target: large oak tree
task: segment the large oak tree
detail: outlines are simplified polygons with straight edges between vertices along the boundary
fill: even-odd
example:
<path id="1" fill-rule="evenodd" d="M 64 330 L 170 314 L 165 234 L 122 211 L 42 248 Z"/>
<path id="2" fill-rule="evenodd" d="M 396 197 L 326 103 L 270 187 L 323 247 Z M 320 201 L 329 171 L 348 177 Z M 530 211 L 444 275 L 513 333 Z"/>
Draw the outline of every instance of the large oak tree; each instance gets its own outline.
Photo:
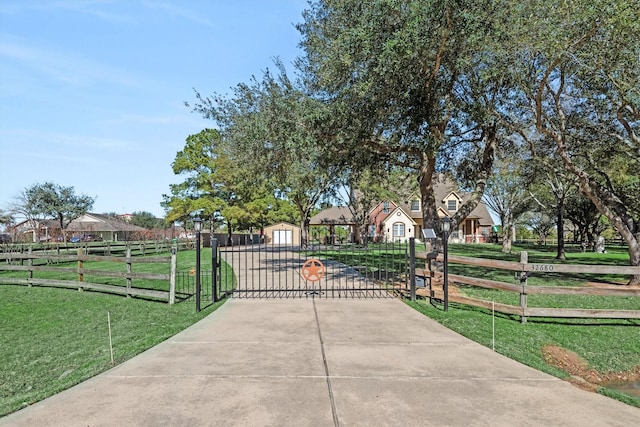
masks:
<path id="1" fill-rule="evenodd" d="M 228 142 L 238 167 L 248 170 L 253 177 L 261 177 L 274 183 L 274 194 L 292 203 L 296 208 L 302 232 L 301 243 L 304 248 L 309 242 L 309 227 L 311 216 L 321 200 L 334 189 L 337 179 L 336 165 L 325 158 L 321 147 L 329 142 L 323 131 L 324 127 L 320 124 L 326 116 L 326 109 L 323 103 L 312 97 L 294 81 L 290 80 L 283 65 L 277 61 L 276 66 L 280 73 L 275 76 L 266 70 L 261 80 L 255 78 L 248 84 L 240 84 L 235 87 L 233 95 L 229 97 L 217 94 L 207 97 L 197 95 L 198 101 L 193 108 L 207 118 L 213 119 Z"/>
<path id="2" fill-rule="evenodd" d="M 334 132 L 334 157 L 347 156 L 357 159 L 353 154 L 366 149 L 380 161 L 415 170 L 422 200 L 424 227 L 439 228 L 433 182 L 438 170 L 464 159 L 465 179 L 473 184 L 472 198 L 453 216 L 454 223 L 459 223 L 473 210 L 481 198 L 492 168 L 495 151 L 500 141 L 498 111 L 508 95 L 510 84 L 503 71 L 509 54 L 508 47 L 501 43 L 505 30 L 501 25 L 502 1 L 452 1 L 322 0 L 313 3 L 304 13 L 304 22 L 298 26 L 303 36 L 302 46 L 307 54 L 298 64 L 315 95 L 331 106 L 329 133 Z"/>
<path id="3" fill-rule="evenodd" d="M 640 265 L 640 204 L 637 197 L 640 180 L 640 51 L 640 10 L 635 0 L 610 0 L 599 2 L 576 0 L 557 3 L 545 0 L 518 3 L 514 8 L 513 19 L 523 20 L 528 16 L 533 18 L 512 48 L 519 53 L 520 60 L 513 65 L 514 78 L 520 79 L 519 90 L 526 102 L 522 104 L 517 122 L 523 136 L 529 143 L 533 154 L 542 162 L 548 162 L 546 157 L 538 155 L 540 144 L 548 140 L 553 142 L 553 155 L 562 161 L 564 169 L 576 177 L 579 189 L 609 221 L 628 245 L 631 265 Z M 629 284 L 640 286 L 640 274 L 630 280 Z M 532 135 L 527 131 L 533 126 L 538 133 Z"/>

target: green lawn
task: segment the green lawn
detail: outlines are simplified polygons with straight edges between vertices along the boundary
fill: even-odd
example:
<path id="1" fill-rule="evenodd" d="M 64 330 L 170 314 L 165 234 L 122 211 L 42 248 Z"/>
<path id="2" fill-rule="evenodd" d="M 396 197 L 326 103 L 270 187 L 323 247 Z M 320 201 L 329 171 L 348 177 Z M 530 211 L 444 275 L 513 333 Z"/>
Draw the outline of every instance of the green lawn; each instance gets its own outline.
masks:
<path id="1" fill-rule="evenodd" d="M 526 324 L 521 324 L 517 316 L 497 315 L 493 319 L 491 311 L 453 303 L 449 305 L 449 312 L 444 312 L 441 304 L 432 304 L 425 300 L 407 304 L 447 327 L 490 348 L 493 344 L 493 320 L 495 320 L 495 351 L 540 370 L 562 378 L 567 378 L 568 374 L 546 363 L 541 350 L 548 345 L 558 346 L 574 352 L 587 362 L 589 368 L 604 373 L 640 370 L 640 320 L 529 318 Z M 557 263 L 615 265 L 629 265 L 629 256 L 624 248 L 608 248 L 608 254 L 583 253 L 577 252 L 567 254 L 567 261 L 555 261 L 555 247 L 514 247 L 513 254 L 503 254 L 498 245 L 450 245 L 450 253 L 457 255 L 519 261 L 519 251 L 526 250 L 529 254 L 529 263 Z M 528 306 L 640 310 L 640 298 L 634 297 L 528 295 Z M 608 280 L 624 283 L 627 278 L 623 276 L 593 276 L 581 274 L 567 275 L 540 273 L 529 278 L 528 283 L 532 285 L 563 286 L 579 286 L 589 281 Z M 508 272 L 451 264 L 449 271 L 454 273 L 514 283 L 513 272 Z M 463 294 L 490 301 L 519 305 L 517 294 L 465 286 L 459 289 Z M 600 392 L 633 405 L 640 407 L 640 398 L 621 393 L 607 388 L 601 388 Z"/>
<path id="2" fill-rule="evenodd" d="M 562 378 L 568 378 L 568 374 L 546 363 L 543 357 L 543 348 L 548 345 L 558 346 L 576 353 L 587 362 L 589 368 L 604 373 L 640 370 L 640 320 L 609 320 L 530 318 L 526 324 L 521 324 L 518 316 L 496 315 L 495 320 L 495 347 L 496 351 L 522 363 Z M 527 251 L 529 263 L 565 263 L 572 264 L 629 265 L 629 255 L 625 248 L 609 247 L 606 254 L 582 253 L 575 248 L 567 247 L 567 261 L 555 260 L 556 246 L 514 246 L 511 254 L 502 253 L 500 245 L 484 244 L 473 245 L 459 244 L 449 244 L 450 254 L 465 256 L 520 262 L 520 251 Z M 414 303 L 406 302 L 412 307 L 457 332 L 488 347 L 493 347 L 493 320 L 491 311 L 453 303 L 449 303 L 449 312 L 444 312 L 441 303 L 432 304 L 428 301 L 420 300 Z M 544 295 L 528 295 L 528 307 L 590 308 L 640 310 L 640 297 L 630 297 Z M 579 286 L 592 281 L 606 281 L 625 283 L 629 277 L 610 275 L 567 274 L 535 273 L 528 278 L 528 285 L 545 286 Z M 350 261 L 348 250 L 325 250 L 321 255 L 347 264 L 352 263 L 374 266 L 384 264 L 401 269 L 405 266 L 401 259 L 404 255 L 399 252 L 385 251 L 384 245 L 370 245 L 370 251 L 379 258 L 371 260 L 363 256 Z M 450 273 L 519 284 L 519 279 L 514 276 L 514 272 L 450 263 L 449 268 Z M 520 294 L 461 285 L 460 292 L 471 297 L 518 306 Z M 640 398 L 621 393 L 607 388 L 602 388 L 600 392 L 633 405 L 640 407 Z M 417 245 L 416 251 L 425 251 L 424 246 Z"/>
<path id="3" fill-rule="evenodd" d="M 120 363 L 168 338 L 207 315 L 219 305 L 212 306 L 203 301 L 203 311 L 196 314 L 193 300 L 170 306 L 164 303 L 92 292 L 35 287 L 0 285 L 0 356 L 4 362 L 0 373 L 0 417 L 78 383 L 111 367 L 107 321 L 107 312 L 110 316 L 113 338 L 114 363 Z M 568 377 L 565 372 L 546 364 L 541 349 L 547 345 L 556 345 L 577 353 L 594 369 L 603 372 L 626 371 L 640 367 L 640 320 L 529 319 L 525 325 L 516 317 L 497 315 L 495 319 L 495 348 L 498 352 L 535 368 L 563 378 Z M 428 301 L 418 301 L 409 305 L 446 326 L 488 347 L 493 345 L 493 319 L 489 311 L 452 303 L 446 313 L 440 304 L 431 305 Z M 529 296 L 529 305 L 598 308 L 614 308 L 640 310 L 640 298 L 537 296 Z M 518 261 L 521 247 L 514 247 L 514 254 L 502 254 L 497 245 L 449 245 L 453 254 Z M 628 265 L 628 255 L 623 249 L 609 249 L 609 254 L 569 253 L 568 263 Z M 376 257 L 355 257 L 358 265 L 403 265 L 398 253 L 379 251 Z M 530 283 L 576 286 L 594 278 L 575 274 L 569 277 L 531 277 Z M 530 262 L 554 263 L 554 247 L 527 247 Z M 510 302 L 511 294 L 465 287 L 463 292 L 489 300 Z M 466 272 L 453 265 L 452 271 L 513 282 L 513 275 L 477 269 Z M 187 271 L 195 265 L 194 251 L 183 251 L 178 253 L 178 271 Z M 601 389 L 602 393 L 640 407 L 640 399 L 607 389 Z M 210 249 L 202 253 L 202 269 L 210 269 Z M 341 262 L 347 262 L 349 257 L 343 252 Z"/>
<path id="4" fill-rule="evenodd" d="M 196 322 L 216 309 L 222 302 L 213 305 L 203 300 L 203 311 L 196 313 L 193 299 L 171 306 L 165 303 L 93 292 L 40 287 L 0 285 L 0 358 L 3 362 L 0 371 L 0 417 L 72 386 L 112 367 L 109 340 L 107 317 L 109 312 L 112 332 L 114 364 L 118 364 L 163 341 Z M 195 264 L 194 251 L 183 251 L 178 253 L 178 270 L 187 270 Z M 210 250 L 203 250 L 202 269 L 210 268 Z M 148 286 L 158 286 L 157 281 L 151 281 Z"/>

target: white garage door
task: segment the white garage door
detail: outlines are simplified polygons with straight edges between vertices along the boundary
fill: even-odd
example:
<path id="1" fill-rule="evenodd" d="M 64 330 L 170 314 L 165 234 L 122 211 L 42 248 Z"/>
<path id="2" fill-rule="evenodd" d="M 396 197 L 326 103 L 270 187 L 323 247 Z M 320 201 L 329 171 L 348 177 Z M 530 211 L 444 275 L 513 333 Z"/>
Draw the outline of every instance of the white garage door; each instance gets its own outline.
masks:
<path id="1" fill-rule="evenodd" d="M 292 230 L 274 230 L 273 235 L 273 244 L 292 244 Z"/>

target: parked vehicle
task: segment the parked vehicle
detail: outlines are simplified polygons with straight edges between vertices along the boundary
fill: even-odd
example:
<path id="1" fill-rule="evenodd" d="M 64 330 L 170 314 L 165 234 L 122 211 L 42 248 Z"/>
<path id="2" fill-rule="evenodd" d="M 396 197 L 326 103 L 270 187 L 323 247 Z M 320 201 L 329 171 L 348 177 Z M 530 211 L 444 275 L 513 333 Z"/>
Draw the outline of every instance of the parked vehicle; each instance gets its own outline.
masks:
<path id="1" fill-rule="evenodd" d="M 101 236 L 97 235 L 87 234 L 85 234 L 81 236 L 74 236 L 69 239 L 70 244 L 71 243 L 88 242 L 97 241 L 101 241 L 103 240 Z"/>
<path id="2" fill-rule="evenodd" d="M 97 235 L 84 235 L 83 237 L 83 241 L 89 242 L 92 241 L 101 241 L 103 240 L 101 236 Z"/>

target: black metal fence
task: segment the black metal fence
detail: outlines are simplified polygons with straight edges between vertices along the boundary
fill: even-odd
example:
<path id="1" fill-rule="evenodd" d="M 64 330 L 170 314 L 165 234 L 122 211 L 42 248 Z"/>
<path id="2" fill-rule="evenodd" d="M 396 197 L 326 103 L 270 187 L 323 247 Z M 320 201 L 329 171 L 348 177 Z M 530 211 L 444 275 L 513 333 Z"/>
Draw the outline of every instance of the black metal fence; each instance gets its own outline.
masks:
<path id="1" fill-rule="evenodd" d="M 194 268 L 193 270 L 176 272 L 176 290 L 175 294 L 176 302 L 180 302 L 194 297 L 196 292 L 196 273 Z M 212 299 L 213 292 L 211 284 L 212 282 L 212 270 L 201 270 L 200 274 L 201 286 L 201 298 L 206 299 Z"/>
<path id="2" fill-rule="evenodd" d="M 229 290 L 233 297 L 242 298 L 391 298 L 409 292 L 410 263 L 408 253 L 408 245 L 387 243 L 364 246 L 350 245 L 314 245 L 305 249 L 297 247 L 281 245 L 261 244 L 219 247 L 219 258 L 233 268 L 233 276 L 227 275 L 222 277 L 218 288 Z M 229 280 L 233 280 L 232 284 L 224 282 Z"/>

